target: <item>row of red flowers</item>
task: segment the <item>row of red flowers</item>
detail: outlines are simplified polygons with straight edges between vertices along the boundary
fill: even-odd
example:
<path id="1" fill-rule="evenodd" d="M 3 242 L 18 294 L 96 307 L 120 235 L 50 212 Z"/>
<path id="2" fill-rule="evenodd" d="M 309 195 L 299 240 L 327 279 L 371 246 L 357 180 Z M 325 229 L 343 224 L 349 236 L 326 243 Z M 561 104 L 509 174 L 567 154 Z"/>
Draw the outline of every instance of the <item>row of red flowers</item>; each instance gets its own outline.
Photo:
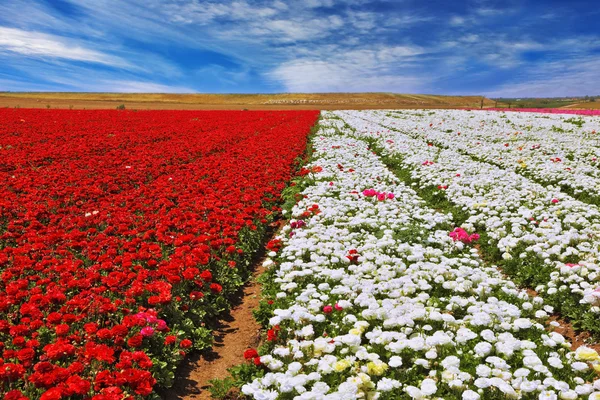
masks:
<path id="1" fill-rule="evenodd" d="M 272 220 L 280 194 L 294 171 L 295 161 L 305 148 L 307 134 L 319 114 L 315 112 L 63 111 L 0 109 L 0 323 L 0 392 L 8 399 L 59 399 L 74 398 L 104 400 L 149 396 L 157 385 L 170 386 L 178 363 L 190 348 L 203 349 L 211 344 L 210 322 L 228 306 L 228 297 L 244 282 L 253 252 L 259 247 L 268 223 Z"/>

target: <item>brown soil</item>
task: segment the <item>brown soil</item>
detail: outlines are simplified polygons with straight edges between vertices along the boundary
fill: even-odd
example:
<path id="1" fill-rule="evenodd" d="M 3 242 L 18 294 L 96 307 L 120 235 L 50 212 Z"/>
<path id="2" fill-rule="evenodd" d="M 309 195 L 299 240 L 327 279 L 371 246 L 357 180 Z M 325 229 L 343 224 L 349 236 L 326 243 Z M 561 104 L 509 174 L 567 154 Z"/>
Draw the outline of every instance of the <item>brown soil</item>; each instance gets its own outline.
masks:
<path id="1" fill-rule="evenodd" d="M 24 93 L 2 92 L 0 96 L 0 107 L 79 109 L 114 109 L 123 103 L 127 109 L 182 109 L 189 110 L 226 109 L 231 110 L 242 109 L 265 110 L 296 109 L 300 110 L 313 109 L 325 110 L 346 109 L 444 108 L 480 108 L 481 96 L 455 96 L 415 95 L 384 93 L 324 93 L 304 94 L 298 93 L 288 94 L 167 94 L 103 93 Z M 484 107 L 495 106 L 493 101 L 485 98 Z"/>
<path id="2" fill-rule="evenodd" d="M 207 400 L 212 398 L 208 388 L 212 385 L 208 382 L 214 379 L 223 379 L 229 376 L 228 368 L 245 363 L 243 352 L 250 348 L 257 348 L 261 340 L 261 327 L 254 318 L 253 311 L 258 308 L 261 297 L 261 286 L 256 280 L 264 271 L 265 249 L 261 249 L 255 260 L 252 276 L 237 298 L 232 309 L 221 321 L 213 333 L 214 339 L 212 348 L 200 353 L 191 354 L 177 370 L 174 386 L 161 392 L 161 397 L 166 400 Z M 286 222 L 282 220 L 277 220 L 270 225 L 271 232 L 268 237 L 274 237 Z M 236 398 L 234 391 L 230 392 L 231 398 Z"/>
<path id="3" fill-rule="evenodd" d="M 227 369 L 244 362 L 243 353 L 247 348 L 256 348 L 260 341 L 260 326 L 253 317 L 252 311 L 258 307 L 260 298 L 260 285 L 256 282 L 256 278 L 261 275 L 264 269 L 260 260 L 251 280 L 244 288 L 240 301 L 222 321 L 214 332 L 214 340 L 212 348 L 200 354 L 194 354 L 187 358 L 177 372 L 174 386 L 162 394 L 163 399 L 168 400 L 174 399 L 183 400 L 206 400 L 212 398 L 208 389 L 211 379 L 222 379 L 229 376 Z"/>
<path id="4" fill-rule="evenodd" d="M 570 323 L 566 321 L 561 319 L 557 316 L 552 316 L 549 321 L 556 321 L 561 325 L 558 327 L 553 327 L 551 330 L 556 332 L 562 335 L 571 342 L 571 348 L 574 352 L 578 348 L 582 346 L 586 346 L 595 350 L 600 353 L 600 344 L 592 342 L 591 335 L 587 332 L 576 332 L 573 327 Z"/>
<path id="5" fill-rule="evenodd" d="M 600 344 L 594 341 L 594 339 L 589 332 L 579 332 L 574 329 L 571 323 L 566 320 L 561 318 L 560 315 L 552 315 L 547 322 L 547 329 L 558 333 L 564 336 L 571 344 L 571 350 L 575 351 L 578 347 L 585 346 L 592 348 L 600 353 Z M 538 292 L 529 287 L 519 287 L 523 290 L 532 298 L 539 296 Z M 480 244 L 475 244 L 474 246 L 477 250 L 479 257 L 487 263 L 485 255 L 482 253 Z M 510 280 L 510 276 L 506 275 L 501 267 L 496 267 L 506 279 Z M 558 322 L 561 326 L 555 327 L 549 324 L 554 321 Z"/>

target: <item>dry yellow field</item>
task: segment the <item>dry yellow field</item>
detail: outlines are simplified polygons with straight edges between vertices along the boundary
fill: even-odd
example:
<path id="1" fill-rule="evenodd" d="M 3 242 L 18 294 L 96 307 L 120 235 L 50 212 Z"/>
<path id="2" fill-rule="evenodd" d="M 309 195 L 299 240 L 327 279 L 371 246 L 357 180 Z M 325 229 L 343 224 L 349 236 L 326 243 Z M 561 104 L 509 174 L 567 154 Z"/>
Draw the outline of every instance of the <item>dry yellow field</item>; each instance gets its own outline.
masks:
<path id="1" fill-rule="evenodd" d="M 575 109 L 594 109 L 592 110 L 600 109 L 600 101 L 596 101 L 594 102 L 586 102 L 573 104 L 568 106 L 562 108 Z"/>
<path id="2" fill-rule="evenodd" d="M 5 92 L 0 94 L 0 107 L 79 109 L 113 109 L 122 104 L 128 109 L 260 109 L 265 110 L 274 109 L 316 109 L 323 110 L 346 109 L 426 108 L 480 108 L 481 96 L 456 96 L 418 95 L 383 93 L 333 93 L 299 94 L 173 94 L 97 93 L 54 93 L 50 92 L 24 93 Z M 494 101 L 485 98 L 483 107 L 494 107 Z"/>

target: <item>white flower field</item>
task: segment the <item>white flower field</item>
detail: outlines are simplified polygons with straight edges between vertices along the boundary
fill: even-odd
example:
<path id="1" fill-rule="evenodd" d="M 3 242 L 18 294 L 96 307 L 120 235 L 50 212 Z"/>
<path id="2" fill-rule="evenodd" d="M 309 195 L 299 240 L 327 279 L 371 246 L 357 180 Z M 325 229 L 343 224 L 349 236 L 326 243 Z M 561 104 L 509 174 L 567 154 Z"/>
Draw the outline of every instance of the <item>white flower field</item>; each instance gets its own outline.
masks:
<path id="1" fill-rule="evenodd" d="M 587 399 L 600 400 L 600 357 L 593 348 L 600 335 L 600 143 L 595 139 L 600 129 L 600 117 L 455 110 L 323 111 L 318 132 L 312 136 L 312 157 L 306 173 L 294 186 L 300 200 L 289 211 L 290 224 L 282 229 L 265 263 L 264 296 L 272 300 L 256 314 L 269 332 L 269 339 L 258 352 L 262 369 L 243 384 L 242 393 L 254 399 Z M 565 321 L 579 334 L 584 334 L 589 343 L 574 347 L 559 331 Z"/>

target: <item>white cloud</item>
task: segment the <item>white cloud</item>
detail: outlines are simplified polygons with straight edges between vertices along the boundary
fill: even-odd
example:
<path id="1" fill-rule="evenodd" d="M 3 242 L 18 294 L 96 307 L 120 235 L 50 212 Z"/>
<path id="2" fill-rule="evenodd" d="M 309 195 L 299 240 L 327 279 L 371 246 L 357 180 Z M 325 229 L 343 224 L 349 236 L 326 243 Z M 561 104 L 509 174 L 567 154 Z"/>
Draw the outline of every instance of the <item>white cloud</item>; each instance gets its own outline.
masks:
<path id="1" fill-rule="evenodd" d="M 379 46 L 378 48 L 349 50 L 348 49 L 331 47 L 323 50 L 320 55 L 314 54 L 288 61 L 283 63 L 268 73 L 268 77 L 283 84 L 287 91 L 296 92 L 319 92 L 378 91 L 397 91 L 401 92 L 422 91 L 425 83 L 421 78 L 413 74 L 399 71 L 400 67 L 410 67 L 416 56 L 426 53 L 424 49 L 414 46 Z"/>
<path id="2" fill-rule="evenodd" d="M 304 0 L 304 5 L 310 8 L 325 7 L 332 7 L 336 1 L 332 0 Z"/>
<path id="3" fill-rule="evenodd" d="M 552 62 L 541 65 L 533 65 L 527 70 L 515 77 L 513 82 L 503 85 L 497 89 L 486 93 L 490 97 L 552 97 L 590 95 L 598 95 L 600 91 L 600 56 L 577 57 L 579 58 Z"/>
<path id="4" fill-rule="evenodd" d="M 460 16 L 452 16 L 449 21 L 449 24 L 452 26 L 461 26 L 466 24 L 467 20 L 465 17 Z"/>
<path id="5" fill-rule="evenodd" d="M 119 67 L 127 67 L 131 65 L 123 59 L 80 46 L 66 38 L 37 32 L 33 32 L 17 29 L 4 27 L 0 27 L 0 49 L 7 51 L 21 54 L 30 57 L 36 57 L 62 59 L 96 63 Z"/>
<path id="6" fill-rule="evenodd" d="M 120 80 L 107 80 L 96 83 L 89 86 L 82 85 L 87 90 L 103 92 L 135 93 L 191 93 L 195 92 L 194 90 L 186 87 L 165 85 L 151 82 Z"/>

